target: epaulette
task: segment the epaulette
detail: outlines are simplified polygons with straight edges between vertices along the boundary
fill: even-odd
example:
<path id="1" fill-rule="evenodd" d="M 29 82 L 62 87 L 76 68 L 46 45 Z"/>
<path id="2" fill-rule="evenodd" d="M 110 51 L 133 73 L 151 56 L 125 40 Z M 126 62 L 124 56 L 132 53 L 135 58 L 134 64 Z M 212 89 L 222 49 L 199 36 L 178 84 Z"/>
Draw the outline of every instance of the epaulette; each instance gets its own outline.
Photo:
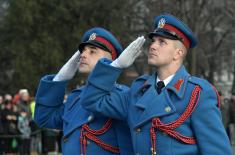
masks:
<path id="1" fill-rule="evenodd" d="M 207 80 L 193 76 L 190 76 L 188 80 L 190 82 L 196 85 L 198 85 L 203 89 L 208 88 L 208 86 L 211 87 L 211 85 Z"/>
<path id="2" fill-rule="evenodd" d="M 193 76 L 191 76 L 188 81 L 196 85 L 199 85 L 200 86 L 202 90 L 205 90 L 212 89 L 215 93 L 217 97 L 218 103 L 217 107 L 218 105 L 219 109 L 221 105 L 220 101 L 220 97 L 218 92 L 215 86 L 208 82 L 207 80 Z"/>
<path id="3" fill-rule="evenodd" d="M 75 89 L 71 91 L 71 93 L 80 92 L 83 90 L 84 86 L 82 86 L 80 87 Z"/>
<path id="4" fill-rule="evenodd" d="M 137 79 L 133 81 L 132 86 L 134 88 L 136 88 L 134 91 L 136 95 L 138 92 L 145 92 L 147 89 L 146 85 L 147 87 L 147 80 L 149 79 L 149 75 L 143 75 L 137 78 Z"/>
<path id="5" fill-rule="evenodd" d="M 149 77 L 150 76 L 146 74 L 144 75 L 143 75 L 135 79 L 134 82 L 141 81 L 146 81 Z"/>

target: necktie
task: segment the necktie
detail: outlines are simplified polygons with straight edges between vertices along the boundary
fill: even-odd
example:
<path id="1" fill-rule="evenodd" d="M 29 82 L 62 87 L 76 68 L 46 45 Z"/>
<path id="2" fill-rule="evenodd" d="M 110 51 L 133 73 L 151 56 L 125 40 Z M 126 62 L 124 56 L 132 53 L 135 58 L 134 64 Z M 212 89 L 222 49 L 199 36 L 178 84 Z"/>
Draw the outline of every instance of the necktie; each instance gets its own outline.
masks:
<path id="1" fill-rule="evenodd" d="M 156 91 L 157 89 L 158 94 L 160 94 L 163 87 L 164 89 L 165 85 L 163 81 L 159 81 L 158 83 L 157 81 L 157 86 Z"/>

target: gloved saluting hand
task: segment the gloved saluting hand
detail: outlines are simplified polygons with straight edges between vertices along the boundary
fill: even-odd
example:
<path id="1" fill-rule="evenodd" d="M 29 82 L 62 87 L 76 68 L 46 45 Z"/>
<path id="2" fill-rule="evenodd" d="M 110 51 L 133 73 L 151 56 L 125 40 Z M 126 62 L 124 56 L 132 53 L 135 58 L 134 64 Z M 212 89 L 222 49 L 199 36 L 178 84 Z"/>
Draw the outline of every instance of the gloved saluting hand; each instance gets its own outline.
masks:
<path id="1" fill-rule="evenodd" d="M 79 49 L 67 62 L 60 70 L 53 79 L 53 81 L 63 81 L 72 79 L 78 69 L 79 65 L 80 53 Z"/>
<path id="2" fill-rule="evenodd" d="M 143 45 L 145 41 L 145 40 L 144 36 L 140 37 L 139 37 L 128 46 L 117 59 L 112 62 L 111 65 L 118 68 L 126 68 L 132 65 L 135 60 L 139 55 L 141 52 L 141 48 Z"/>

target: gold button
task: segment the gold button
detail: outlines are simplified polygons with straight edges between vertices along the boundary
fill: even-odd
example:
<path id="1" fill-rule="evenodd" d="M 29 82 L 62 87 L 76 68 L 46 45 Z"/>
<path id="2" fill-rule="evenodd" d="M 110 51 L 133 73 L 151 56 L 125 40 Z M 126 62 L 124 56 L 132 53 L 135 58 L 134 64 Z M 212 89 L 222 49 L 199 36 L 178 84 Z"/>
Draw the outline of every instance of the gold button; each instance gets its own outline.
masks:
<path id="1" fill-rule="evenodd" d="M 137 127 L 136 132 L 140 133 L 138 132 L 141 132 L 141 130 L 142 129 L 138 128 Z"/>
<path id="2" fill-rule="evenodd" d="M 168 112 L 172 111 L 171 110 L 171 107 L 167 106 L 166 108 L 165 106 L 165 111 Z"/>
<path id="3" fill-rule="evenodd" d="M 68 141 L 68 137 L 64 137 L 63 140 L 64 142 Z"/>

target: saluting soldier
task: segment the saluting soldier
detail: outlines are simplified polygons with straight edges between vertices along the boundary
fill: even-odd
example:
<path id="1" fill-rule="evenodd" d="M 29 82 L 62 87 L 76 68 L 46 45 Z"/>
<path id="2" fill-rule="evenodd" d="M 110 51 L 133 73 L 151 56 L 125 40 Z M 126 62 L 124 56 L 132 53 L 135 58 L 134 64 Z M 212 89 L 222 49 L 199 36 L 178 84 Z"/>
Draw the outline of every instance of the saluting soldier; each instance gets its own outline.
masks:
<path id="1" fill-rule="evenodd" d="M 83 91 L 83 87 L 74 90 L 69 94 L 65 103 L 63 104 L 66 86 L 69 80 L 72 79 L 78 69 L 80 73 L 84 73 L 89 74 L 97 62 L 101 58 L 106 58 L 110 60 L 116 59 L 122 51 L 122 47 L 115 37 L 108 31 L 102 28 L 95 27 L 84 33 L 81 44 L 79 45 L 79 49 L 60 70 L 57 75 L 46 75 L 41 80 L 37 91 L 36 100 L 36 107 L 34 119 L 39 126 L 45 128 L 59 129 L 63 131 L 62 148 L 62 153 L 65 155 L 95 155 L 93 154 L 102 155 L 113 155 L 118 154 L 125 155 L 129 155 L 133 154 L 130 132 L 128 125 L 124 121 L 116 120 L 97 114 L 88 111 L 81 107 L 80 100 L 80 96 Z M 129 88 L 123 85 L 114 84 L 116 85 L 111 89 L 115 92 L 126 92 Z M 116 102 L 115 104 L 120 104 Z"/>
<path id="2" fill-rule="evenodd" d="M 123 68 L 130 66 L 141 52 L 141 47 L 145 41 L 144 37 L 139 37 L 126 48 L 119 58 L 112 62 L 105 59 L 100 60 L 93 71 L 88 78 L 88 84 L 86 85 L 85 92 L 81 97 L 81 103 L 87 109 L 99 112 L 111 117 L 122 120 L 127 120 L 130 127 L 135 154 L 142 155 L 200 155 L 232 155 L 231 147 L 221 120 L 219 97 L 216 90 L 210 83 L 203 79 L 195 77 L 189 74 L 184 67 L 183 62 L 189 50 L 197 45 L 197 39 L 189 28 L 181 21 L 175 17 L 169 14 L 163 14 L 155 18 L 154 31 L 148 35 L 152 42 L 149 48 L 148 59 L 148 64 L 156 67 L 157 71 L 151 75 L 144 75 L 136 79 L 132 84 L 129 92 L 113 92 L 112 89 Z"/>

